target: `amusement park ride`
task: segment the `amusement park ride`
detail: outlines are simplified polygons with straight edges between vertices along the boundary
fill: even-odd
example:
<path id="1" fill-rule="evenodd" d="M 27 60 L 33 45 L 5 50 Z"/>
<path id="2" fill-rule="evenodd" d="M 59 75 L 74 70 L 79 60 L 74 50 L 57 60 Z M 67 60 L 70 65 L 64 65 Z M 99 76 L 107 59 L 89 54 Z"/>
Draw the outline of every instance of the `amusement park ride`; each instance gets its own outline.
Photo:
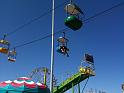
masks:
<path id="1" fill-rule="evenodd" d="M 27 76 L 36 82 L 39 82 L 44 84 L 48 86 L 50 81 L 50 70 L 48 68 L 44 67 L 41 67 L 33 69 L 33 71 Z M 57 81 L 55 77 L 55 75 L 53 79 L 55 80 L 53 80 L 54 84 L 55 85 L 56 85 L 56 81 Z"/>
<path id="2" fill-rule="evenodd" d="M 82 26 L 83 23 L 82 20 L 81 16 L 84 15 L 84 14 L 78 6 L 71 1 L 73 0 L 70 0 L 70 3 L 65 6 L 64 10 L 66 11 L 67 17 L 64 22 L 65 25 L 71 29 L 75 31 L 79 30 Z M 3 39 L 0 39 L 0 53 L 8 55 L 8 61 L 13 62 L 17 61 L 16 60 L 16 56 L 17 54 L 15 48 L 12 49 L 14 50 L 10 50 L 10 42 L 5 39 L 7 35 L 5 34 Z M 70 51 L 68 47 L 67 46 L 68 41 L 69 41 L 65 36 L 65 32 L 63 32 L 63 36 L 58 38 L 57 40 L 58 44 L 57 48 L 56 48 L 57 50 L 56 51 L 64 55 L 67 55 L 68 58 L 69 56 L 68 52 Z"/>
<path id="3" fill-rule="evenodd" d="M 10 45 L 9 41 L 5 40 L 6 35 L 4 35 L 4 38 L 0 40 L 0 53 L 8 55 L 8 61 L 11 62 L 15 62 L 16 60 L 16 56 L 17 54 L 15 48 L 13 49 L 15 50 L 10 50 Z"/>
<path id="4" fill-rule="evenodd" d="M 53 93 L 63 93 L 70 89 L 71 88 L 72 88 L 76 85 L 78 84 L 79 86 L 79 83 L 92 76 L 95 76 L 95 72 L 94 65 L 93 56 L 88 54 L 85 54 L 85 60 L 82 65 L 79 69 L 79 71 L 78 72 L 67 79 L 59 84 L 58 86 L 54 87 Z M 78 93 L 80 93 L 80 89 L 79 87 Z M 74 91 L 72 92 L 74 93 Z"/>
<path id="5" fill-rule="evenodd" d="M 78 84 L 79 87 L 80 87 L 79 85 L 80 82 L 92 76 L 95 76 L 95 72 L 94 63 L 93 56 L 88 54 L 85 54 L 85 62 L 82 63 L 82 65 L 77 73 L 71 76 L 71 77 L 64 81 L 59 84 L 60 85 L 55 86 L 51 92 L 54 93 L 63 93 L 70 89 L 71 88 L 72 88 L 76 85 Z M 67 14 L 67 18 L 65 20 L 65 25 L 71 29 L 75 31 L 79 30 L 82 27 L 83 23 L 80 16 L 82 15 L 80 14 L 84 15 L 84 14 L 81 10 L 76 4 L 72 3 L 72 0 L 69 1 L 71 2 L 64 7 L 66 8 L 64 8 Z M 67 44 L 69 40 L 65 37 L 65 32 L 62 34 L 64 34 L 61 38 L 60 36 L 57 40 L 58 42 L 57 52 L 58 52 L 64 55 L 67 55 L 67 57 L 69 56 L 68 52 L 70 51 L 67 45 Z M 78 93 L 80 93 L 80 88 L 79 88 L 79 89 Z M 72 92 L 74 93 L 74 91 Z"/>
<path id="6" fill-rule="evenodd" d="M 6 35 L 4 35 L 4 38 L 0 40 L 0 52 L 4 54 L 7 54 L 9 52 L 9 48 L 10 44 L 7 40 L 5 40 Z"/>
<path id="7" fill-rule="evenodd" d="M 57 52 L 58 52 L 64 55 L 67 55 L 68 58 L 69 56 L 68 52 L 69 50 L 67 46 L 68 41 L 69 41 L 65 36 L 65 32 L 63 32 L 64 36 L 63 37 L 59 37 L 57 41 L 58 41 L 58 43 Z"/>
<path id="8" fill-rule="evenodd" d="M 69 1 L 71 2 L 64 7 L 66 8 L 64 8 L 67 14 L 67 18 L 65 20 L 65 25 L 72 29 L 72 30 L 76 30 L 75 31 L 80 29 L 82 26 L 81 14 L 84 15 L 84 14 L 78 6 L 72 2 L 72 0 Z"/>
<path id="9" fill-rule="evenodd" d="M 75 85 L 78 85 L 79 89 L 78 87 L 78 93 L 80 93 L 80 82 L 84 81 L 84 80 L 89 78 L 93 76 L 95 76 L 95 72 L 94 63 L 93 56 L 88 54 L 85 54 L 84 57 L 84 62 L 83 60 L 81 67 L 80 65 L 79 71 L 75 74 L 74 74 L 70 77 L 63 81 L 58 85 L 57 86 L 57 82 L 56 84 L 57 80 L 54 76 L 54 84 L 53 93 L 63 93 L 67 91 L 72 88 L 73 89 Z M 36 80 L 38 82 L 43 83 L 48 86 L 49 84 L 50 78 L 49 80 L 50 70 L 48 68 L 42 67 L 40 68 L 38 68 L 34 69 L 28 77 L 31 78 L 33 79 L 31 80 Z M 74 93 L 74 91 L 72 92 Z"/>
<path id="10" fill-rule="evenodd" d="M 75 31 L 80 29 L 81 28 L 83 23 L 82 22 L 81 18 L 81 14 L 84 15 L 84 14 L 81 10 L 76 4 L 72 3 L 72 0 L 70 0 L 70 3 L 65 6 L 64 10 L 65 10 L 67 14 L 67 18 L 65 20 L 65 22 L 64 22 L 66 26 Z M 67 55 L 68 58 L 69 56 L 68 51 L 69 53 L 69 48 L 67 46 L 68 41 L 69 41 L 65 36 L 65 32 L 63 32 L 63 36 L 58 38 L 57 40 L 58 42 L 57 52 L 58 52 L 62 54 Z"/>
<path id="11" fill-rule="evenodd" d="M 53 87 L 53 89 L 52 93 L 62 93 L 68 90 L 86 79 L 92 76 L 95 76 L 94 62 L 93 57 L 92 55 L 86 54 L 85 55 L 85 63 L 84 61 L 80 68 L 78 72 L 67 79 L 59 84 L 59 85 Z M 79 30 L 82 27 L 83 23 L 81 18 L 82 14 L 84 17 L 84 14 L 78 6 L 71 1 L 73 0 L 70 0 L 70 3 L 65 6 L 64 10 L 65 10 L 67 14 L 67 18 L 65 19 L 64 24 L 71 29 L 75 31 Z M 8 55 L 8 61 L 13 62 L 17 61 L 16 60 L 16 56 L 17 54 L 15 48 L 12 50 L 10 50 L 10 43 L 5 39 L 6 35 L 4 35 L 4 38 L 0 40 L 0 53 Z M 67 43 L 70 41 L 66 38 L 65 33 L 66 32 L 63 32 L 63 36 L 62 36 L 57 39 L 58 45 L 56 49 L 57 52 L 61 54 L 66 55 L 68 58 L 69 56 L 68 52 L 70 51 L 70 50 L 67 45 Z M 41 82 L 45 84 L 45 85 L 49 84 L 46 82 L 49 81 L 47 77 L 47 76 L 51 74 L 49 70 L 46 68 L 40 68 L 33 70 L 30 75 L 29 77 L 32 78 L 34 78 L 37 73 L 42 72 L 44 75 L 44 77 L 42 81 L 40 78 L 39 82 Z M 56 79 L 53 79 L 53 81 L 55 80 L 56 82 Z"/>

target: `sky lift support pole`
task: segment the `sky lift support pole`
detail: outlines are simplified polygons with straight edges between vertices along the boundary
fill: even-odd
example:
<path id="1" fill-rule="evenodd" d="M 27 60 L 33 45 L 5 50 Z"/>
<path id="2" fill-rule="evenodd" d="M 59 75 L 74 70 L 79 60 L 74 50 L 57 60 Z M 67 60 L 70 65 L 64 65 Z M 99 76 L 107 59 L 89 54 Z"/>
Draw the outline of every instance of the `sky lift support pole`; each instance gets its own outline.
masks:
<path id="1" fill-rule="evenodd" d="M 51 54 L 51 68 L 50 81 L 50 92 L 53 93 L 53 77 L 54 63 L 54 12 L 55 2 L 56 1 L 52 0 L 52 41 Z"/>

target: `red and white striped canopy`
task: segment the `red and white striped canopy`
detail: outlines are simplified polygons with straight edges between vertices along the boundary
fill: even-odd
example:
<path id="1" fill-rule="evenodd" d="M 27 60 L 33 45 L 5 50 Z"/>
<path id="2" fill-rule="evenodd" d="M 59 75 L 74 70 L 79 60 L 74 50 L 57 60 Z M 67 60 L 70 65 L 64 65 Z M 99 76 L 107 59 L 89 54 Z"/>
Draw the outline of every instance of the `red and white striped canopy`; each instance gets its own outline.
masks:
<path id="1" fill-rule="evenodd" d="M 42 88 L 46 88 L 47 86 L 41 83 L 36 83 L 32 81 L 31 82 L 31 78 L 23 77 L 19 77 L 21 78 L 16 78 L 18 79 L 13 81 L 7 80 L 9 81 L 0 82 L 0 87 L 4 87 L 8 85 L 10 85 L 14 87 L 26 86 L 28 88 L 37 88 L 35 87 Z"/>

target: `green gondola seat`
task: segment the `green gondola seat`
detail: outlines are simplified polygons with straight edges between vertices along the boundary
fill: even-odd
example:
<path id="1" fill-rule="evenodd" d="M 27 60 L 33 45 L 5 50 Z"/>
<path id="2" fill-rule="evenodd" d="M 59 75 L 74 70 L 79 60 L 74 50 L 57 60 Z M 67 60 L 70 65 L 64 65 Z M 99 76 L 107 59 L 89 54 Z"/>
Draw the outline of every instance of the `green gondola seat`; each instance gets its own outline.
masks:
<path id="1" fill-rule="evenodd" d="M 82 26 L 82 21 L 75 16 L 73 15 L 69 16 L 68 16 L 66 20 L 65 18 L 65 25 L 72 29 L 73 30 L 79 30 Z"/>

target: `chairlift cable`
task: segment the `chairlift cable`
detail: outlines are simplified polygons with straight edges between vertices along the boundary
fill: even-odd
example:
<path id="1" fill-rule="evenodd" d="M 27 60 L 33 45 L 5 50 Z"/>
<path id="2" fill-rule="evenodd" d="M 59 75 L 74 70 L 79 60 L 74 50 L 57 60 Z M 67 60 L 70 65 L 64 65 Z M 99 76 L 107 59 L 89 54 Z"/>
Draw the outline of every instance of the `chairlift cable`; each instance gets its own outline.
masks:
<path id="1" fill-rule="evenodd" d="M 87 21 L 97 17 L 98 16 L 99 16 L 111 10 L 121 6 L 124 5 L 124 2 L 122 2 L 112 7 L 105 10 L 94 15 L 86 19 L 84 19 L 84 22 L 88 22 Z M 49 37 L 51 37 L 51 34 L 48 35 L 43 37 L 35 40 L 33 40 L 23 44 L 15 46 L 15 48 L 17 48 L 28 45 L 32 43 L 34 43 L 40 41 Z M 59 31 L 54 33 L 54 35 L 57 34 L 62 33 L 64 31 L 69 31 L 67 29 L 69 28 L 65 28 Z"/>
<path id="2" fill-rule="evenodd" d="M 118 4 L 113 6 L 112 7 L 98 13 L 93 16 L 90 17 L 84 20 L 84 22 L 85 22 L 94 18 L 96 18 L 96 17 L 101 15 L 111 10 L 121 6 L 124 5 L 124 2 L 122 2 Z"/>
<path id="3" fill-rule="evenodd" d="M 51 12 L 52 12 L 52 9 L 49 9 L 49 10 L 39 16 L 34 18 L 27 22 L 21 25 L 14 30 L 6 34 L 6 36 L 9 36 L 13 34 L 22 29 L 28 25 L 29 25 L 34 22 L 40 19 L 45 16 Z M 67 1 L 66 1 L 61 4 L 55 7 L 55 10 L 65 4 Z"/>
<path id="4" fill-rule="evenodd" d="M 14 48 L 18 48 L 24 46 L 34 43 L 40 41 L 49 37 L 51 37 L 52 34 L 48 34 L 50 35 L 47 35 L 38 39 L 33 40 L 26 43 L 15 46 Z M 67 29 L 69 28 L 65 28 L 61 30 L 59 30 L 59 31 L 54 33 L 54 35 L 61 33 L 64 31 L 69 31 Z"/>

